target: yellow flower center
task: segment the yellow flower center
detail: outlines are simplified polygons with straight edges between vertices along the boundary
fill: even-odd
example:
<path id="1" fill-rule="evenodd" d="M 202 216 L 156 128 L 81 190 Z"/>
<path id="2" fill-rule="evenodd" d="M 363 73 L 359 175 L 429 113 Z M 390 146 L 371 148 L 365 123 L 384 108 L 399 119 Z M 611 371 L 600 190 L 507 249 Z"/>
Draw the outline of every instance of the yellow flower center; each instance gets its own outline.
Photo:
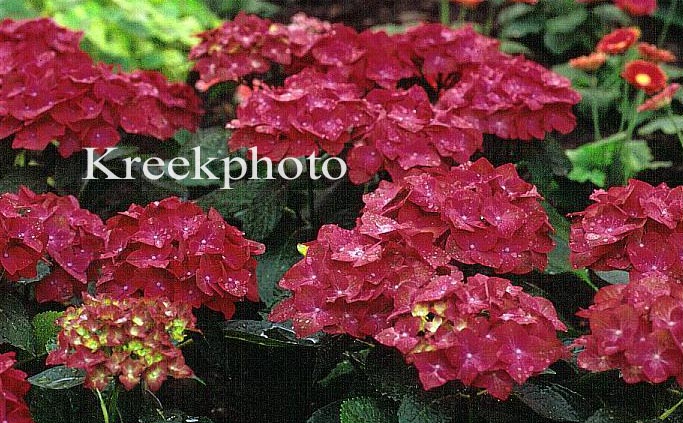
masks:
<path id="1" fill-rule="evenodd" d="M 652 80 L 652 78 L 647 74 L 643 73 L 639 73 L 637 74 L 636 74 L 634 79 L 638 85 L 643 86 L 647 86 L 651 84 Z"/>

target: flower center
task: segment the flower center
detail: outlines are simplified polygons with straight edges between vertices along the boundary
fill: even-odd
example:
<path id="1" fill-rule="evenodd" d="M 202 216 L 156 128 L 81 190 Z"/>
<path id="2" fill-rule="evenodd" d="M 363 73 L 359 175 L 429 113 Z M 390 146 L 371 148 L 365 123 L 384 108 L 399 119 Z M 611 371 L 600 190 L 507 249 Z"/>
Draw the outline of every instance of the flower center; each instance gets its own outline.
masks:
<path id="1" fill-rule="evenodd" d="M 647 74 L 642 73 L 638 73 L 634 78 L 637 83 L 642 86 L 648 86 L 652 82 L 652 78 Z"/>

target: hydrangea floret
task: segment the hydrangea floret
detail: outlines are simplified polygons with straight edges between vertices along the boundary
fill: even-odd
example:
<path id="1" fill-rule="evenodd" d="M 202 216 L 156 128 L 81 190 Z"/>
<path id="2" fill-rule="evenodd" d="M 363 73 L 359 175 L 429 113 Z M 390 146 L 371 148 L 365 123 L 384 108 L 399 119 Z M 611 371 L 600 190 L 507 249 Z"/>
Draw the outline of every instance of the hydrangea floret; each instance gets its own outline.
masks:
<path id="1" fill-rule="evenodd" d="M 142 295 L 146 298 L 164 297 L 196 307 L 203 305 L 221 312 L 228 318 L 233 315 L 235 302 L 245 299 L 258 302 L 258 290 L 256 282 L 256 261 L 254 256 L 263 253 L 264 245 L 244 238 L 243 233 L 227 223 L 215 209 L 211 209 L 206 213 L 194 203 L 182 201 L 175 196 L 149 204 L 145 207 L 133 204 L 127 210 L 109 219 L 106 224 L 109 232 L 108 241 L 101 258 L 101 273 L 97 281 L 97 292 L 107 292 L 116 299 Z"/>
<path id="2" fill-rule="evenodd" d="M 185 331 L 195 331 L 195 319 L 188 303 L 172 303 L 164 298 L 126 298 L 119 300 L 103 295 L 92 297 L 86 294 L 81 307 L 69 307 L 56 322 L 62 328 L 57 338 L 57 348 L 49 353 L 46 363 L 50 365 L 63 364 L 72 368 L 83 369 L 86 374 L 85 387 L 103 391 L 111 381 L 118 380 L 128 391 L 143 381 L 151 391 L 157 391 L 165 380 L 170 376 L 174 378 L 188 378 L 194 375 L 192 371 L 186 364 L 178 344 L 185 340 Z"/>

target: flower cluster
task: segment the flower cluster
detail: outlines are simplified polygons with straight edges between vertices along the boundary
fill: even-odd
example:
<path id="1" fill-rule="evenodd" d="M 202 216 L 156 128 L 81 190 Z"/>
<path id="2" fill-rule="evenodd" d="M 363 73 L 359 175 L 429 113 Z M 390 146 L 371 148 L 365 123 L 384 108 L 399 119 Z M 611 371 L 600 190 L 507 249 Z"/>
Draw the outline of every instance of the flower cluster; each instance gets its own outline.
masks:
<path id="1" fill-rule="evenodd" d="M 590 198 L 595 202 L 581 212 L 574 214 L 575 220 L 571 227 L 570 242 L 571 255 L 570 260 L 575 267 L 588 267 L 595 270 L 623 269 L 631 272 L 631 280 L 636 280 L 648 275 L 661 274 L 676 277 L 683 275 L 683 187 L 669 188 L 665 183 L 655 187 L 641 181 L 631 179 L 626 187 L 613 187 L 608 190 L 596 190 Z"/>
<path id="2" fill-rule="evenodd" d="M 185 332 L 195 330 L 195 320 L 188 303 L 173 303 L 165 299 L 131 298 L 116 300 L 105 296 L 91 297 L 86 295 L 80 308 L 69 307 L 56 323 L 62 328 L 57 338 L 57 349 L 51 352 L 46 360 L 47 364 L 64 364 L 69 367 L 83 369 L 86 373 L 85 387 L 102 391 L 116 377 L 128 391 L 143 381 L 150 390 L 157 391 L 168 376 L 176 378 L 187 378 L 193 376 L 193 372 L 186 364 L 178 344 L 185 339 Z"/>
<path id="3" fill-rule="evenodd" d="M 27 375 L 23 372 L 12 367 L 16 362 L 14 352 L 0 354 L 0 420 L 4 423 L 33 423 L 28 407 L 23 398 L 29 392 L 29 383 L 25 380 Z"/>
<path id="4" fill-rule="evenodd" d="M 398 348 L 418 370 L 423 386 L 428 389 L 442 385 L 451 380 L 459 380 L 466 385 L 485 388 L 493 397 L 506 400 L 515 383 L 522 384 L 530 377 L 543 371 L 567 354 L 555 331 L 565 331 L 566 327 L 558 318 L 555 310 L 549 300 L 529 295 L 505 279 L 478 274 L 468 278 L 466 283 L 452 276 L 438 276 L 414 295 L 410 312 L 395 312 L 392 326 L 374 336 L 380 343 Z"/>
<path id="5" fill-rule="evenodd" d="M 180 128 L 195 129 L 201 112 L 199 99 L 187 85 L 169 83 L 160 73 L 138 71 L 130 74 L 113 72 L 111 68 L 95 62 L 78 47 L 83 34 L 63 29 L 47 18 L 23 21 L 4 20 L 0 24 L 0 54 L 3 64 L 0 68 L 0 139 L 14 135 L 13 147 L 34 150 L 44 150 L 51 141 L 57 140 L 60 154 L 67 157 L 85 147 L 103 148 L 115 145 L 120 140 L 119 127 L 127 132 L 164 139 L 169 138 Z"/>
<path id="6" fill-rule="evenodd" d="M 380 342 L 397 348 L 419 369 L 424 388 L 432 388 L 454 379 L 486 389 L 497 398 L 506 398 L 514 383 L 523 383 L 528 377 L 541 371 L 562 356 L 563 350 L 554 332 L 563 329 L 549 301 L 524 294 L 506 280 L 478 275 L 464 283 L 462 274 L 453 262 L 489 266 L 500 272 L 524 273 L 545 266 L 553 244 L 548 235 L 550 228 L 535 188 L 519 178 L 512 164 L 495 168 L 485 158 L 449 170 L 412 171 L 396 182 L 382 182 L 377 190 L 365 196 L 365 207 L 353 231 L 328 224 L 321 229 L 316 240 L 303 246 L 305 257 L 284 275 L 279 285 L 294 294 L 276 306 L 270 317 L 274 322 L 291 319 L 298 336 L 305 336 L 321 330 L 331 333 L 345 333 L 359 338 L 373 337 Z"/>
<path id="7" fill-rule="evenodd" d="M 623 379 L 628 383 L 646 382 L 661 383 L 673 377 L 683 386 L 683 281 L 670 278 L 664 275 L 657 274 L 643 277 L 626 285 L 612 285 L 601 289 L 595 296 L 594 303 L 589 309 L 581 311 L 579 315 L 589 320 L 591 333 L 580 338 L 575 343 L 582 348 L 578 356 L 578 366 L 591 371 L 603 371 L 613 369 L 620 369 Z"/>
<path id="8" fill-rule="evenodd" d="M 145 298 L 167 297 L 175 302 L 197 307 L 203 305 L 221 312 L 228 318 L 233 315 L 235 302 L 245 298 L 254 301 L 258 301 L 258 291 L 256 283 L 256 261 L 253 256 L 264 251 L 263 245 L 244 238 L 239 230 L 225 222 L 218 212 L 212 209 L 206 214 L 197 205 L 171 197 L 144 207 L 132 204 L 128 210 L 109 219 L 106 223 L 109 234 L 107 244 L 102 255 L 100 276 L 97 282 L 97 291 L 107 293 L 117 299 L 144 294 Z"/>
<path id="9" fill-rule="evenodd" d="M 466 384 L 484 388 L 497 398 L 506 399 L 515 383 L 522 383 L 529 377 L 542 371 L 563 356 L 564 350 L 554 331 L 565 329 L 548 300 L 527 295 L 504 279 L 476 275 L 464 283 L 462 273 L 450 264 L 435 265 L 440 261 L 432 255 L 431 262 L 425 262 L 424 253 L 395 236 L 393 240 L 379 241 L 362 228 L 347 230 L 329 225 L 321 228 L 318 239 L 306 245 L 304 258 L 285 274 L 279 286 L 293 291 L 293 296 L 276 306 L 269 319 L 276 321 L 291 319 L 298 336 L 305 336 L 321 330 L 331 333 L 346 333 L 356 337 L 373 337 L 381 343 L 398 348 L 417 368 L 424 387 L 430 389 L 456 379 Z M 418 228 L 374 217 L 375 234 L 405 231 L 420 232 Z"/>
<path id="10" fill-rule="evenodd" d="M 587 71 L 595 71 L 602 67 L 606 62 L 608 55 L 626 55 L 631 50 L 635 50 L 642 59 L 628 60 L 620 71 L 623 79 L 629 84 L 651 96 L 636 109 L 640 112 L 650 110 L 656 110 L 669 104 L 680 85 L 672 84 L 667 85 L 668 77 L 665 71 L 659 66 L 659 62 L 671 62 L 676 60 L 675 55 L 671 52 L 643 42 L 637 43 L 641 33 L 640 29 L 635 27 L 616 29 L 603 37 L 596 46 L 596 51 L 586 56 L 581 56 L 570 60 L 570 66 Z"/>
<path id="11" fill-rule="evenodd" d="M 521 274 L 530 272 L 533 268 L 544 269 L 547 263 L 547 254 L 554 246 L 549 234 L 552 229 L 547 216 L 539 201 L 541 197 L 534 186 L 522 180 L 511 163 L 495 168 L 484 158 L 456 167 L 449 171 L 417 172 L 405 176 L 401 181 L 394 183 L 382 183 L 377 190 L 365 197 L 366 205 L 358 226 L 360 231 L 380 237 L 385 235 L 373 228 L 375 216 L 380 221 L 390 221 L 407 229 L 400 231 L 407 242 L 423 252 L 426 259 L 436 265 L 453 260 L 465 264 L 478 264 L 493 268 L 496 272 Z M 436 261 L 430 257 L 440 257 Z"/>
<path id="12" fill-rule="evenodd" d="M 64 301 L 86 289 L 89 275 L 94 273 L 94 263 L 103 249 L 107 238 L 106 228 L 99 217 L 80 207 L 77 200 L 73 196 L 60 197 L 52 193 L 36 194 L 24 186 L 16 193 L 6 193 L 0 196 L 0 265 L 10 280 L 36 277 L 38 262 L 50 259 L 54 265 L 50 275 L 36 285 L 36 296 L 39 301 Z"/>
<path id="13" fill-rule="evenodd" d="M 309 154 L 321 149 L 332 155 L 339 155 L 346 144 L 352 146 L 346 156 L 353 182 L 362 183 L 382 168 L 400 173 L 414 167 L 431 167 L 465 162 L 481 147 L 483 133 L 519 139 L 543 138 L 546 132 L 557 130 L 566 134 L 576 123 L 571 109 L 579 100 L 578 94 L 571 90 L 569 81 L 533 62 L 501 53 L 497 41 L 477 34 L 472 28 L 450 29 L 438 24 L 421 25 L 402 34 L 366 31 L 360 33 L 341 25 L 332 25 L 298 16 L 290 26 L 284 26 L 251 16 L 242 15 L 220 28 L 204 33 L 202 42 L 193 51 L 202 90 L 224 80 L 241 80 L 246 76 L 265 73 L 274 64 L 281 64 L 286 78 L 283 87 L 271 88 L 260 82 L 237 110 L 231 148 L 259 146 L 260 154 L 276 161 L 286 154 Z"/>

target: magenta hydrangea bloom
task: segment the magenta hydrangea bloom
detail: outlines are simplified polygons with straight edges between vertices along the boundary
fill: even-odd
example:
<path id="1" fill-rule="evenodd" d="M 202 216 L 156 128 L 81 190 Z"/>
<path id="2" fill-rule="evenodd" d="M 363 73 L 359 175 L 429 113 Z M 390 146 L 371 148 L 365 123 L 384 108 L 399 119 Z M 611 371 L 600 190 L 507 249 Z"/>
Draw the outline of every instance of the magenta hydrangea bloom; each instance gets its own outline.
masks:
<path id="1" fill-rule="evenodd" d="M 395 179 L 414 167 L 446 167 L 466 161 L 482 147 L 483 133 L 516 139 L 544 138 L 546 133 L 555 130 L 566 133 L 574 128 L 576 121 L 571 109 L 580 99 L 568 80 L 522 57 L 512 57 L 499 51 L 497 41 L 483 36 L 468 27 L 455 30 L 438 24 L 421 25 L 398 35 L 367 31 L 360 33 L 339 24 L 331 24 L 299 16 L 288 26 L 244 14 L 218 28 L 202 34 L 202 41 L 191 53 L 200 76 L 198 87 L 203 90 L 218 82 L 233 80 L 251 84 L 253 78 L 273 69 L 277 63 L 287 77 L 283 87 L 269 88 L 258 82 L 257 91 L 242 102 L 231 125 L 235 130 L 230 143 L 231 149 L 258 146 L 260 155 L 278 161 L 286 155 L 309 154 L 321 149 L 335 156 L 344 151 L 352 183 L 364 183 L 383 168 Z"/>
<path id="2" fill-rule="evenodd" d="M 596 190 L 591 197 L 594 202 L 583 211 L 574 214 L 575 220 L 571 227 L 570 247 L 571 251 L 570 260 L 575 267 L 588 267 L 595 270 L 609 270 L 618 269 L 630 271 L 631 279 L 637 279 L 646 274 L 662 274 L 677 277 L 683 276 L 683 187 L 669 188 L 665 183 L 654 187 L 642 181 L 630 180 L 626 187 L 613 187 L 608 190 Z"/>
<path id="3" fill-rule="evenodd" d="M 256 261 L 254 256 L 263 253 L 264 248 L 262 244 L 246 239 L 238 229 L 226 223 L 219 213 L 212 208 L 207 214 L 197 205 L 171 197 L 145 206 L 131 205 L 128 210 L 109 219 L 106 224 L 109 232 L 106 246 L 103 250 L 100 274 L 97 280 L 97 290 L 118 298 L 143 295 L 147 298 L 166 297 L 175 302 L 182 302 L 198 308 L 202 305 L 221 312 L 228 318 L 234 313 L 234 303 L 244 299 L 258 302 L 258 289 L 256 283 Z"/>
<path id="4" fill-rule="evenodd" d="M 589 320 L 591 333 L 576 340 L 575 345 L 581 348 L 578 358 L 578 366 L 591 371 L 604 371 L 612 369 L 619 369 L 625 382 L 634 383 L 645 381 L 653 383 L 661 383 L 671 378 L 675 378 L 679 385 L 683 385 L 683 282 L 679 279 L 671 278 L 661 273 L 646 275 L 625 285 L 611 285 L 601 289 L 596 295 L 590 308 L 576 314 Z"/>
<path id="5" fill-rule="evenodd" d="M 87 288 L 87 284 L 96 272 L 96 262 L 105 246 L 107 235 L 106 228 L 98 216 L 81 208 L 77 200 L 71 196 L 60 197 L 52 193 L 36 194 L 24 186 L 16 193 L 5 193 L 0 198 L 0 263 L 9 280 L 37 277 L 36 267 L 40 261 L 53 264 L 50 274 L 36 285 L 36 297 L 38 301 L 67 301 Z"/>
<path id="6" fill-rule="evenodd" d="M 3 20 L 0 24 L 0 123 L 0 139 L 13 136 L 12 147 L 43 151 L 51 141 L 57 140 L 60 155 L 67 157 L 85 147 L 104 148 L 116 145 L 120 138 L 119 127 L 127 132 L 163 139 L 170 138 L 179 128 L 196 129 L 201 112 L 200 102 L 191 87 L 183 84 L 169 83 L 163 75 L 150 71 L 138 71 L 131 73 L 114 72 L 110 67 L 96 63 L 78 46 L 83 35 L 58 26 L 48 18 L 22 21 Z"/>

